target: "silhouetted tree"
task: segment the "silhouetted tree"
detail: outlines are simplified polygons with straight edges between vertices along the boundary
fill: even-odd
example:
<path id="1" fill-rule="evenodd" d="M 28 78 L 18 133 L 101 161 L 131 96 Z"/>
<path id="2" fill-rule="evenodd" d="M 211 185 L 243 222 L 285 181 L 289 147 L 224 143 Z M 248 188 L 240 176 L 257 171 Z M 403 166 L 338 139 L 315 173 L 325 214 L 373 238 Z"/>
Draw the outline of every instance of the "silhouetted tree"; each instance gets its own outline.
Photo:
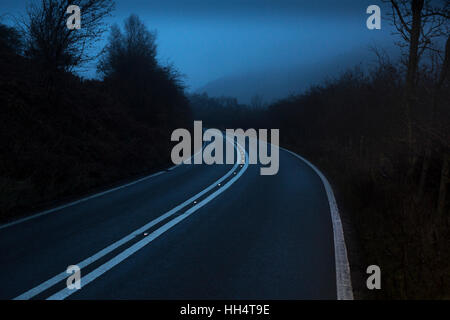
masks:
<path id="1" fill-rule="evenodd" d="M 385 0 L 392 8 L 391 20 L 397 31 L 400 35 L 403 41 L 399 43 L 400 47 L 407 47 L 408 49 L 406 65 L 407 69 L 405 83 L 404 106 L 407 125 L 408 139 L 408 143 L 411 153 L 408 177 L 413 171 L 417 158 L 417 153 L 415 145 L 413 130 L 412 110 L 415 99 L 415 90 L 417 83 L 417 75 L 420 59 L 427 50 L 433 52 L 441 53 L 434 40 L 438 38 L 447 37 L 449 33 L 449 26 L 448 21 L 449 17 L 450 3 L 445 0 Z"/>
<path id="2" fill-rule="evenodd" d="M 103 76 L 106 82 L 111 84 L 116 94 L 133 109 L 139 114 L 155 125 L 167 125 L 174 122 L 185 114 L 187 102 L 176 70 L 169 66 L 165 67 L 159 65 L 156 58 L 157 51 L 156 40 L 156 31 L 149 31 L 137 15 L 131 15 L 124 22 L 123 32 L 117 24 L 112 26 L 108 42 L 103 51 L 97 67 L 99 74 Z"/>
<path id="3" fill-rule="evenodd" d="M 22 39 L 20 33 L 14 28 L 0 23 L 0 52 L 6 52 L 18 54 L 22 50 L 23 42 L 22 44 Z"/>
<path id="4" fill-rule="evenodd" d="M 109 43 L 104 50 L 98 66 L 99 73 L 105 77 L 114 77 L 112 76 L 128 77 L 132 75 L 144 74 L 146 72 L 152 71 L 157 67 L 156 55 L 155 32 L 149 31 L 136 14 L 131 16 L 124 22 L 124 34 L 116 24 L 112 26 L 109 38 Z"/>
<path id="5" fill-rule="evenodd" d="M 109 16 L 114 6 L 112 0 L 35 0 L 27 7 L 27 15 L 22 21 L 21 26 L 25 37 L 26 51 L 27 55 L 43 67 L 50 70 L 69 70 L 95 57 L 86 55 L 88 50 L 93 46 L 95 42 L 101 35 L 105 29 L 104 19 Z M 67 18 L 70 16 L 65 12 L 70 5 L 76 5 L 80 7 L 81 13 L 81 28 L 72 30 L 67 27 Z"/>

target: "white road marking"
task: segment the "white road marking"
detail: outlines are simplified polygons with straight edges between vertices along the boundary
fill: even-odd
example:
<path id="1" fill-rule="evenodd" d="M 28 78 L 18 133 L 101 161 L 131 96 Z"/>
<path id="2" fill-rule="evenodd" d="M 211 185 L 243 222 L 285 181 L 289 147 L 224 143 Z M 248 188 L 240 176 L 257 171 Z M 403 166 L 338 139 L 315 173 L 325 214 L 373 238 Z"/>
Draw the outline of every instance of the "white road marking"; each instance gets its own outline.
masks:
<path id="1" fill-rule="evenodd" d="M 186 211 L 186 212 L 170 221 L 153 232 L 147 237 L 136 243 L 102 265 L 83 277 L 83 286 L 85 286 L 99 277 L 141 249 L 177 224 L 185 219 L 230 187 L 248 168 L 248 162 L 247 160 L 244 167 L 239 173 L 231 179 L 221 188 L 217 190 L 195 206 Z M 65 288 L 47 298 L 47 300 L 62 300 L 78 291 Z"/>
<path id="2" fill-rule="evenodd" d="M 160 175 L 165 173 L 161 171 L 156 173 L 139 179 L 121 186 L 110 189 L 75 201 L 38 213 L 31 216 L 20 219 L 0 226 L 0 230 L 20 223 L 51 213 L 61 210 L 65 208 L 70 207 L 83 202 L 102 196 L 110 193 L 130 186 L 149 179 Z"/>
<path id="3" fill-rule="evenodd" d="M 98 252 L 92 256 L 76 264 L 81 268 L 83 268 L 98 260 L 134 238 L 177 212 L 214 188 L 220 183 L 229 177 L 236 169 L 239 163 L 240 158 L 234 165 L 232 169 L 225 175 L 211 185 L 174 208 L 143 226 L 126 236 Z M 51 287 L 67 277 L 67 273 L 64 271 L 60 273 L 35 287 L 16 297 L 14 300 L 28 300 Z M 230 139 L 226 138 L 229 142 Z M 137 181 L 132 184 L 139 182 Z"/>
<path id="4" fill-rule="evenodd" d="M 306 159 L 291 151 L 280 147 L 283 150 L 300 159 L 313 169 L 320 178 L 325 188 L 329 204 L 331 214 L 334 238 L 336 273 L 337 295 L 338 300 L 354 300 L 350 274 L 350 270 L 343 230 L 338 208 L 332 188 L 328 181 L 321 171 Z"/>
<path id="5" fill-rule="evenodd" d="M 44 211 L 21 219 L 16 220 L 6 224 L 0 225 L 0 230 L 26 221 L 46 215 L 84 202 L 113 192 L 136 184 L 147 180 L 165 173 L 166 171 L 161 171 L 144 177 L 126 184 L 98 193 L 92 195 L 69 203 L 50 209 Z M 172 167 L 166 170 L 167 171 L 171 171 L 182 165 L 180 164 Z M 203 150 L 199 150 L 196 154 L 200 153 Z M 189 159 L 194 157 L 195 155 L 189 158 Z"/>
<path id="6" fill-rule="evenodd" d="M 84 284 L 91 282 L 110 269 L 133 254 L 171 228 L 183 220 L 227 189 L 236 180 L 244 173 L 248 166 L 248 161 L 243 169 L 236 175 L 234 171 L 240 162 L 238 160 L 232 169 L 223 177 L 198 194 L 176 207 L 125 237 L 100 251 L 94 255 L 77 264 L 81 268 L 85 267 L 111 252 L 153 226 L 172 215 L 197 198 L 209 191 L 233 173 L 235 176 L 221 188 L 216 191 L 178 217 L 170 221 L 146 237 L 125 250 L 116 256 L 84 277 L 83 276 Z M 313 169 L 320 178 L 325 188 L 329 203 L 333 226 L 336 270 L 337 296 L 339 300 L 353 300 L 353 295 L 347 251 L 339 212 L 331 186 L 326 178 L 319 169 L 307 160 L 291 151 L 280 147 L 283 150 L 300 159 Z M 122 186 L 49 210 L 43 212 L 34 216 L 26 218 L 1 226 L 0 229 L 52 212 L 77 204 L 126 187 L 148 179 L 161 174 L 164 172 L 157 173 L 140 179 Z M 15 298 L 15 300 L 23 300 L 31 298 L 66 278 L 67 276 L 66 272 L 62 272 L 54 277 L 42 283 L 34 288 Z M 47 299 L 63 299 L 75 292 L 72 290 L 64 289 Z"/>

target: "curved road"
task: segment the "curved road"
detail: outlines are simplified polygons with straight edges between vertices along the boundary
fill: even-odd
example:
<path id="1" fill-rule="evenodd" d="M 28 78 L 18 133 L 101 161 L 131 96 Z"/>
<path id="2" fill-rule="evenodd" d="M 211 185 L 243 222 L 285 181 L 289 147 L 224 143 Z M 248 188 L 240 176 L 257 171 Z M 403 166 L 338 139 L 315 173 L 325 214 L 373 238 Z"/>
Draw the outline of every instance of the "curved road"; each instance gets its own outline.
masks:
<path id="1" fill-rule="evenodd" d="M 351 288 L 342 288 L 342 277 L 348 281 L 348 269 L 339 267 L 339 250 L 344 249 L 343 261 L 348 264 L 344 244 L 335 245 L 336 233 L 330 211 L 329 196 L 320 177 L 308 164 L 289 152 L 280 149 L 279 174 L 272 176 L 260 176 L 260 165 L 248 165 L 248 154 L 237 144 L 239 158 L 235 165 L 181 165 L 130 184 L 16 223 L 0 226 L 0 299 L 324 299 L 351 299 Z M 66 286 L 68 265 L 79 265 L 81 269 L 81 290 L 68 290 Z"/>

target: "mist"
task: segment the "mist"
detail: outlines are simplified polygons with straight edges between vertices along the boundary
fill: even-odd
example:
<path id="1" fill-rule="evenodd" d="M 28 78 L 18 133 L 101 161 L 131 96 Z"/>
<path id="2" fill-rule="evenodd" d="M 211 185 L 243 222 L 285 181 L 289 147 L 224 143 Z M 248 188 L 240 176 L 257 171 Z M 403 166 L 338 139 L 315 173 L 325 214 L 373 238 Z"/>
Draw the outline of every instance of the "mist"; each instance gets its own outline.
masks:
<path id="1" fill-rule="evenodd" d="M 252 95 L 259 94 L 268 102 L 288 94 L 299 92 L 339 70 L 343 70 L 356 64 L 369 64 L 374 58 L 369 49 L 372 45 L 389 51 L 392 46 L 391 27 L 383 20 L 382 30 L 368 30 L 366 26 L 366 8 L 373 3 L 382 6 L 381 1 L 320 1 L 316 2 L 283 0 L 272 1 L 264 0 L 215 1 L 201 0 L 168 0 L 164 1 L 116 0 L 116 9 L 108 22 L 119 24 L 132 13 L 137 14 L 149 28 L 157 32 L 158 60 L 164 65 L 173 65 L 180 74 L 188 92 L 206 92 L 215 96 L 234 96 L 246 104 Z M 2 4 L 3 16 L 25 11 L 26 1 L 4 0 Z M 95 61 L 78 71 L 84 77 L 97 78 Z M 107 37 L 107 32 L 96 46 L 97 53 L 105 45 Z M 321 72 L 318 66 L 327 65 Z"/>

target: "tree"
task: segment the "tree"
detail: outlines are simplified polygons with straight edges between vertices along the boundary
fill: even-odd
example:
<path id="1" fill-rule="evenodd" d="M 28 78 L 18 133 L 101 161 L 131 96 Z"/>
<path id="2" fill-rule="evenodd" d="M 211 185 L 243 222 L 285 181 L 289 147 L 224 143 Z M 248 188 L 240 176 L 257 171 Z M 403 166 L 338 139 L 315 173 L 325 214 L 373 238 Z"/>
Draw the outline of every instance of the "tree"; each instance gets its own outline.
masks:
<path id="1" fill-rule="evenodd" d="M 19 54 L 22 49 L 22 39 L 20 33 L 14 28 L 0 23 L 0 53 L 7 52 Z"/>
<path id="2" fill-rule="evenodd" d="M 156 33 L 148 30 L 137 15 L 130 15 L 124 22 L 124 31 L 121 30 L 117 24 L 112 25 L 108 43 L 103 50 L 97 68 L 98 72 L 109 82 L 114 84 L 116 91 L 120 92 L 122 97 L 135 109 L 141 109 L 145 106 L 149 105 L 148 100 L 153 100 L 151 96 L 154 92 L 154 88 L 150 88 L 148 85 L 157 86 L 161 84 L 154 78 L 159 74 L 161 70 L 158 66 L 156 58 Z"/>
<path id="3" fill-rule="evenodd" d="M 428 50 L 435 52 L 443 52 L 436 45 L 435 39 L 448 36 L 449 28 L 448 22 L 450 6 L 449 2 L 445 0 L 387 0 L 384 2 L 389 2 L 393 11 L 390 16 L 392 22 L 403 41 L 398 43 L 400 47 L 408 47 L 408 58 L 406 63 L 407 67 L 406 86 L 407 91 L 413 90 L 416 84 L 416 79 L 419 62 L 424 53 Z"/>
<path id="4" fill-rule="evenodd" d="M 419 197 L 422 197 L 425 189 L 425 185 L 431 160 L 432 148 L 433 143 L 431 135 L 436 136 L 429 131 L 434 131 L 435 121 L 437 116 L 438 102 L 438 98 L 446 80 L 448 80 L 450 73 L 450 36 L 448 36 L 446 43 L 445 49 L 444 58 L 438 79 L 437 80 L 432 91 L 431 104 L 431 110 L 429 123 L 428 123 L 426 140 L 424 158 L 421 171 L 419 186 Z M 444 154 L 443 168 L 447 164 L 448 158 Z M 441 179 L 441 183 L 445 182 L 448 177 L 442 176 Z M 444 140 L 448 142 L 448 136 Z M 437 136 L 440 136 L 438 132 Z M 442 172 L 445 172 L 444 168 Z M 445 191 L 444 193 L 444 199 L 445 197 Z"/>
<path id="5" fill-rule="evenodd" d="M 417 82 L 417 74 L 419 67 L 420 59 L 426 51 L 434 52 L 441 54 L 442 50 L 438 48 L 436 39 L 448 36 L 449 32 L 448 20 L 449 16 L 450 5 L 447 0 L 384 0 L 391 5 L 392 11 L 390 16 L 392 22 L 403 41 L 399 43 L 400 47 L 408 47 L 406 66 L 405 90 L 403 102 L 407 125 L 407 133 L 408 145 L 411 153 L 408 177 L 412 174 L 417 158 L 414 145 L 412 113 L 412 109 L 415 102 L 415 90 Z"/>
<path id="6" fill-rule="evenodd" d="M 124 34 L 116 24 L 112 26 L 109 38 L 109 43 L 104 49 L 98 65 L 98 72 L 103 76 L 107 78 L 117 76 L 129 78 L 130 76 L 135 78 L 139 75 L 143 76 L 146 73 L 154 70 L 157 66 L 157 62 L 156 58 L 157 50 L 155 42 L 157 33 L 149 31 L 137 15 L 132 15 L 124 21 Z"/>
<path id="7" fill-rule="evenodd" d="M 25 39 L 25 44 L 26 54 L 41 66 L 48 70 L 70 70 L 96 57 L 87 54 L 105 30 L 105 18 L 109 16 L 114 6 L 112 0 L 35 0 L 27 7 L 27 16 L 21 21 L 21 26 Z M 69 16 L 66 12 L 69 5 L 75 5 L 79 7 L 81 12 L 81 29 L 69 29 L 66 24 Z"/>
<path id="8" fill-rule="evenodd" d="M 156 31 L 149 31 L 137 15 L 132 15 L 124 21 L 123 31 L 116 25 L 112 26 L 108 42 L 103 51 L 97 67 L 99 74 L 103 76 L 104 80 L 112 86 L 113 92 L 137 114 L 140 119 L 146 119 L 148 124 L 159 125 L 170 125 L 176 123 L 183 123 L 187 119 L 186 110 L 187 101 L 184 95 L 183 88 L 179 80 L 179 75 L 172 66 L 160 66 L 157 61 Z"/>

